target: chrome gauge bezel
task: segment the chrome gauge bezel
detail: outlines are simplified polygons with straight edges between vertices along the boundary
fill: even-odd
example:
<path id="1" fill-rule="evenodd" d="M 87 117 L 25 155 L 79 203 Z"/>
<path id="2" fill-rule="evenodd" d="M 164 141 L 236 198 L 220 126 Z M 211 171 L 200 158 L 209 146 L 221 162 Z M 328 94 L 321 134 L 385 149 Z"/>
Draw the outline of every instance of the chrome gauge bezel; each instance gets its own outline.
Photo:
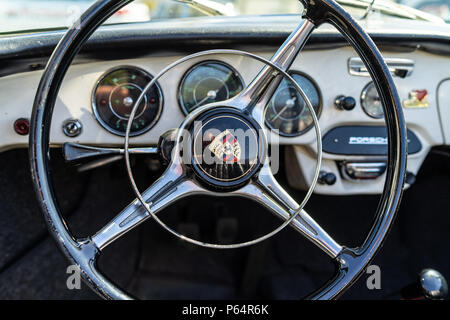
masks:
<path id="1" fill-rule="evenodd" d="M 220 60 L 209 59 L 194 64 L 187 69 L 187 70 L 183 75 L 178 85 L 178 104 L 184 115 L 187 115 L 194 110 L 188 111 L 184 104 L 182 96 L 182 89 L 186 80 L 187 76 L 197 68 L 202 66 L 203 65 L 213 63 L 220 64 L 227 68 L 234 74 L 237 76 L 243 88 L 245 88 L 245 82 L 241 75 L 237 70 L 237 69 L 230 65 L 230 64 Z"/>
<path id="2" fill-rule="evenodd" d="M 360 101 L 361 107 L 365 114 L 374 119 L 383 119 L 384 117 L 384 112 L 380 115 L 375 115 L 368 111 L 365 106 L 364 104 L 367 94 L 368 91 L 371 86 L 375 86 L 374 81 L 370 81 L 370 82 L 366 84 L 361 92 L 360 99 Z M 375 91 L 376 90 L 379 96 L 378 91 L 375 87 Z M 381 105 L 381 110 L 383 110 L 383 108 Z"/>
<path id="3" fill-rule="evenodd" d="M 92 90 L 91 97 L 91 105 L 94 116 L 97 121 L 104 129 L 113 134 L 119 136 L 124 137 L 126 133 L 117 130 L 113 128 L 107 123 L 103 120 L 98 112 L 96 102 L 96 93 L 100 84 L 107 76 L 116 71 L 124 69 L 133 70 L 144 74 L 151 79 L 155 78 L 149 72 L 142 68 L 136 66 L 128 65 L 121 65 L 109 69 L 100 76 Z M 161 87 L 158 82 L 155 83 L 159 97 L 159 103 L 158 110 L 153 121 L 141 130 L 131 133 L 130 132 L 130 137 L 135 137 L 143 134 L 147 132 L 154 127 L 159 120 L 161 116 L 163 110 L 164 102 L 164 98 Z"/>
<path id="4" fill-rule="evenodd" d="M 315 80 L 309 75 L 303 72 L 297 70 L 293 70 L 288 72 L 291 76 L 295 75 L 299 75 L 309 80 L 315 88 L 319 98 L 319 104 L 318 109 L 316 113 L 318 119 L 320 119 L 323 107 L 323 97 L 320 88 Z M 279 129 L 273 127 L 267 119 L 266 116 L 267 109 L 269 108 L 272 100 L 275 95 L 276 91 L 272 97 L 267 104 L 265 108 L 264 114 L 265 120 L 265 124 L 268 128 L 272 130 L 276 130 L 278 135 L 284 137 L 297 137 L 302 135 L 306 133 L 311 130 L 314 126 L 314 124 L 309 125 L 306 129 L 295 133 L 290 134 L 279 131 Z"/>

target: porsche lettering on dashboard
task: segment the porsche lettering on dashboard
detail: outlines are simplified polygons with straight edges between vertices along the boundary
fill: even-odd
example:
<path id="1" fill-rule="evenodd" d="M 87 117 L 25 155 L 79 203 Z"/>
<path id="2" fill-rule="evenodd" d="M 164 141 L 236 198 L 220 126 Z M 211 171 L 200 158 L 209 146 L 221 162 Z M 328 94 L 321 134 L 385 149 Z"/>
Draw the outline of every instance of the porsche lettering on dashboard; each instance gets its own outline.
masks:
<path id="1" fill-rule="evenodd" d="M 387 137 L 351 137 L 350 136 L 348 144 L 367 145 L 387 145 L 388 143 Z"/>

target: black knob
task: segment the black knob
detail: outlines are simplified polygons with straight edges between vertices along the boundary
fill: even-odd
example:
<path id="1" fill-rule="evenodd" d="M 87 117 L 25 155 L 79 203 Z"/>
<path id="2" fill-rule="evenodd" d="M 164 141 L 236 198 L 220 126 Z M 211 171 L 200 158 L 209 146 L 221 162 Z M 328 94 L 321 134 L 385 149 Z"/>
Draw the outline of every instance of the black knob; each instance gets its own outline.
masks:
<path id="1" fill-rule="evenodd" d="M 159 149 L 160 156 L 164 164 L 169 164 L 171 160 L 172 155 L 172 151 L 175 145 L 175 143 L 178 131 L 176 129 L 172 129 L 162 134 L 160 137 L 158 145 L 158 151 Z"/>
<path id="2" fill-rule="evenodd" d="M 320 171 L 318 179 L 318 182 L 321 184 L 333 185 L 335 184 L 337 179 L 335 174 L 330 172 Z"/>
<path id="3" fill-rule="evenodd" d="M 407 171 L 406 173 L 405 182 L 410 185 L 413 185 L 414 184 L 416 180 L 416 176 L 411 172 Z"/>
<path id="4" fill-rule="evenodd" d="M 353 97 L 340 95 L 335 100 L 335 105 L 338 109 L 343 110 L 351 111 L 356 105 L 356 101 Z"/>

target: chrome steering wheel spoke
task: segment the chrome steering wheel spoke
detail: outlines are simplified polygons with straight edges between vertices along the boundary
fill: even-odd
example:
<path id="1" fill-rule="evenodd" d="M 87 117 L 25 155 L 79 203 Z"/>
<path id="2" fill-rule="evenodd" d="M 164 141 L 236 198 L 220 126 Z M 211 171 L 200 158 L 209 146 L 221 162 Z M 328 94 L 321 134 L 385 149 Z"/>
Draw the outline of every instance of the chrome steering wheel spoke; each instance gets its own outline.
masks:
<path id="1" fill-rule="evenodd" d="M 156 214 L 176 201 L 194 193 L 203 191 L 204 190 L 191 180 L 186 177 L 181 167 L 177 164 L 173 163 L 158 180 L 153 183 L 149 188 L 142 193 L 142 196 L 152 213 Z M 152 216 L 139 200 L 140 199 L 136 199 L 124 209 L 92 237 L 92 240 L 99 250 L 103 250 L 108 245 L 123 235 L 136 227 Z"/>
<path id="2" fill-rule="evenodd" d="M 283 78 L 283 76 L 280 71 L 275 69 L 270 65 L 266 65 L 243 91 L 239 95 L 232 99 L 234 104 L 238 105 L 241 110 L 245 110 L 252 115 L 255 120 L 262 126 L 264 125 L 264 109 L 274 94 Z M 275 65 L 285 72 L 290 68 L 298 54 L 303 48 L 316 26 L 308 19 L 303 19 L 270 60 Z"/>
<path id="3" fill-rule="evenodd" d="M 291 217 L 299 210 L 302 210 L 291 223 L 290 226 L 300 233 L 326 253 L 333 259 L 339 255 L 343 248 L 292 198 L 278 182 L 273 175 L 268 165 L 264 165 L 257 179 L 252 183 L 239 190 L 237 193 L 241 195 L 255 200 L 261 204 L 283 220 L 285 221 Z"/>

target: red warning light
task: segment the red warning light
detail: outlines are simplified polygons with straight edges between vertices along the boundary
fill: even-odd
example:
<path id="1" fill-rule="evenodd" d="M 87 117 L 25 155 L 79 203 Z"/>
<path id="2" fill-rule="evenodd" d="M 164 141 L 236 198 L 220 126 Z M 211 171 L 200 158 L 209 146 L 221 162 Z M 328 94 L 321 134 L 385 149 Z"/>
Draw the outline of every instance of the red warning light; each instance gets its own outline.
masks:
<path id="1" fill-rule="evenodd" d="M 14 123 L 14 129 L 17 134 L 22 135 L 27 135 L 29 134 L 30 126 L 29 120 L 24 118 L 19 118 L 21 119 L 17 119 Z"/>

